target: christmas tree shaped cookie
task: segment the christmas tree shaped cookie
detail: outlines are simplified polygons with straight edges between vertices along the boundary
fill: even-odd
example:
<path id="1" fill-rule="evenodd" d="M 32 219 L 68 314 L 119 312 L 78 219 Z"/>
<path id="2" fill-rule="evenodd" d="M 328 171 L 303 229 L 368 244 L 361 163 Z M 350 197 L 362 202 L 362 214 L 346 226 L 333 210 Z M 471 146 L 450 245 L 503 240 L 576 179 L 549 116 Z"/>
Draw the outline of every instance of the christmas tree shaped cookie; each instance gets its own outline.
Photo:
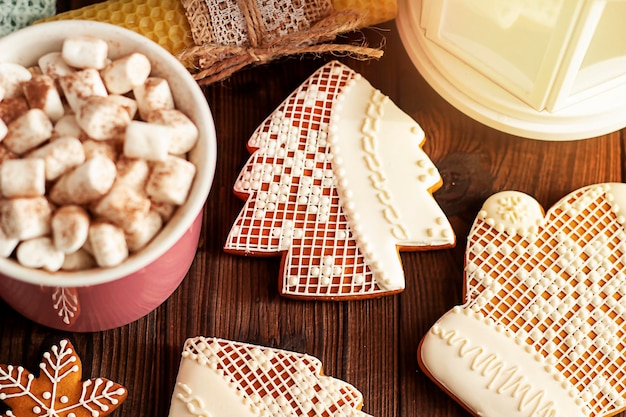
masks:
<path id="1" fill-rule="evenodd" d="M 342 416 L 367 417 L 360 409 L 363 401 L 361 393 L 348 383 L 322 375 L 322 365 L 319 360 L 308 355 L 214 338 L 197 337 L 186 341 L 172 399 L 169 417 L 189 417 L 200 416 L 223 417 L 280 417 L 297 416 L 338 417 Z"/>
<path id="2" fill-rule="evenodd" d="M 102 417 L 111 413 L 123 402 L 127 395 L 126 389 L 120 385 L 104 378 L 95 378 L 82 381 L 82 364 L 71 343 L 64 339 L 43 355 L 43 359 L 39 366 L 38 375 L 30 372 L 21 366 L 5 365 L 0 365 L 0 401 L 4 402 L 10 409 L 5 415 L 11 417 L 47 416 L 52 417 Z"/>
<path id="3" fill-rule="evenodd" d="M 266 256 L 279 255 L 283 256 L 280 292 L 285 296 L 296 298 L 329 299 L 364 298 L 396 293 L 405 289 L 405 277 L 398 251 L 452 247 L 455 242 L 454 233 L 445 215 L 431 195 L 441 184 L 441 178 L 435 166 L 422 149 L 424 133 L 418 124 L 360 75 L 339 62 L 330 62 L 315 73 L 283 102 L 254 133 L 248 143 L 251 156 L 236 181 L 234 192 L 246 202 L 228 236 L 224 250 L 237 254 Z"/>
<path id="4" fill-rule="evenodd" d="M 612 183 L 589 186 L 575 191 L 558 202 L 544 215 L 538 203 L 526 194 L 508 191 L 496 194 L 486 201 L 470 232 L 466 253 L 465 281 L 466 285 L 465 303 L 448 312 L 432 327 L 421 343 L 418 356 L 421 367 L 432 379 L 476 416 L 491 417 L 511 416 L 516 417 L 528 416 L 607 417 L 626 409 L 626 232 L 626 184 Z"/>

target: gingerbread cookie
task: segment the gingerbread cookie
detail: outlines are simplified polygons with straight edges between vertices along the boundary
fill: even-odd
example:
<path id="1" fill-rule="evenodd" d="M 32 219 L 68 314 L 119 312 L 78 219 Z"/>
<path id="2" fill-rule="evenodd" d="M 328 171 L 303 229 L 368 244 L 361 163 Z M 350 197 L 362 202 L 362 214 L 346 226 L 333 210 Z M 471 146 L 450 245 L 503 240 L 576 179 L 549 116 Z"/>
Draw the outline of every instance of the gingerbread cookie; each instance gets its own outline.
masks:
<path id="1" fill-rule="evenodd" d="M 127 395 L 126 389 L 118 384 L 101 377 L 82 381 L 82 364 L 71 343 L 64 339 L 43 355 L 43 359 L 39 366 L 39 377 L 20 366 L 6 365 L 0 365 L 0 400 L 6 404 L 11 409 L 4 415 L 20 417 L 36 416 L 91 417 L 102 417 L 111 413 L 123 402 Z"/>
<path id="2" fill-rule="evenodd" d="M 361 393 L 348 383 L 322 375 L 322 365 L 319 360 L 308 355 L 214 338 L 199 337 L 186 340 L 168 417 L 192 417 L 196 416 L 229 417 L 332 416 L 342 416 L 367 417 L 360 409 L 363 401 Z"/>
<path id="3" fill-rule="evenodd" d="M 466 286 L 465 303 L 446 313 L 429 331 L 420 345 L 418 356 L 421 367 L 432 379 L 476 416 L 492 417 L 553 416 L 608 417 L 626 409 L 626 280 L 626 184 L 611 183 L 589 186 L 575 191 L 558 202 L 544 215 L 538 203 L 526 194 L 511 191 L 495 194 L 486 201 L 470 232 L 467 245 L 465 275 Z"/>
<path id="4" fill-rule="evenodd" d="M 235 194 L 246 201 L 227 238 L 224 250 L 237 254 L 266 256 L 279 255 L 283 257 L 280 290 L 282 295 L 294 298 L 330 299 L 364 298 L 396 293 L 404 289 L 406 283 L 398 250 L 421 250 L 452 247 L 455 242 L 454 233 L 445 215 L 431 194 L 441 185 L 441 178 L 435 166 L 422 149 L 424 133 L 418 124 L 360 75 L 339 62 L 331 62 L 317 71 L 281 104 L 254 133 L 247 145 L 252 155 L 241 172 L 234 187 Z"/>

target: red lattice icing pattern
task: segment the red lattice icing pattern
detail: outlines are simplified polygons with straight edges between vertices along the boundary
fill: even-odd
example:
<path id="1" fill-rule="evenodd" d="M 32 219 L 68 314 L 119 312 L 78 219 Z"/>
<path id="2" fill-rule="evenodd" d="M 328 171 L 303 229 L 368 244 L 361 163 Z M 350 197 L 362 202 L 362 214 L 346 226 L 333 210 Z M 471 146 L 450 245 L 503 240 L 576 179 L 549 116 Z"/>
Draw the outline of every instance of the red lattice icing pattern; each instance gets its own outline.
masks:
<path id="1" fill-rule="evenodd" d="M 411 248 L 415 250 L 453 246 L 453 232 L 443 213 L 430 193 L 442 183 L 439 173 L 421 148 L 424 136 L 420 126 L 358 74 L 338 62 L 331 62 L 316 72 L 281 104 L 255 132 L 247 144 L 252 154 L 234 185 L 234 192 L 246 202 L 234 223 L 225 245 L 225 250 L 244 255 L 283 255 L 281 294 L 295 298 L 332 299 L 359 298 L 396 293 L 404 289 L 404 274 L 397 251 Z"/>
<path id="2" fill-rule="evenodd" d="M 197 337 L 186 341 L 183 353 L 183 360 L 193 360 L 202 367 L 206 367 L 219 373 L 238 393 L 242 400 L 255 415 L 264 416 L 344 416 L 364 417 L 368 415 L 360 411 L 363 401 L 361 393 L 351 385 L 343 381 L 322 375 L 322 364 L 317 358 L 304 354 L 214 338 Z M 178 385 L 185 384 L 187 376 L 179 374 Z M 212 391 L 211 387 L 207 387 L 203 390 L 207 393 Z"/>
<path id="3" fill-rule="evenodd" d="M 623 184 L 588 186 L 573 193 L 550 209 L 538 227 L 531 227 L 520 232 L 511 230 L 499 223 L 498 218 L 523 219 L 533 202 L 504 197 L 498 198 L 498 215 L 482 211 L 469 236 L 467 256 L 467 307 L 508 330 L 542 356 L 570 391 L 570 395 L 587 408 L 590 417 L 611 415 L 626 406 L 626 362 L 623 358 L 626 351 L 626 236 L 623 217 L 614 195 L 625 192 Z"/>
<path id="4" fill-rule="evenodd" d="M 233 189 L 244 198 L 250 196 L 236 221 L 225 246 L 229 250 L 258 254 L 288 251 L 282 285 L 283 294 L 313 296 L 334 296 L 382 293 L 353 238 L 341 206 L 332 169 L 332 157 L 327 143 L 328 129 L 333 104 L 342 87 L 358 74 L 338 64 L 323 67 L 282 104 L 279 108 L 255 133 L 248 143 L 250 150 L 256 150 L 241 173 Z"/>

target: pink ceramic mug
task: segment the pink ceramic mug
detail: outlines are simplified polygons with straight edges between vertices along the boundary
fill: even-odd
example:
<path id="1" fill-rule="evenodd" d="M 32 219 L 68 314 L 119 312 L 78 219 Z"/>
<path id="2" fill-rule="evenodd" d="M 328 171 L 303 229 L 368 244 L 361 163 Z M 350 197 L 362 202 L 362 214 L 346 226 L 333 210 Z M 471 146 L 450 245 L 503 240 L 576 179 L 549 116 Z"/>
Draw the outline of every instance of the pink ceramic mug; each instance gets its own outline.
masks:
<path id="1" fill-rule="evenodd" d="M 188 198 L 150 244 L 118 266 L 77 272 L 47 272 L 23 267 L 11 259 L 0 258 L 0 296 L 19 313 L 38 323 L 62 330 L 82 332 L 97 331 L 118 327 L 139 319 L 163 303 L 174 291 L 186 275 L 195 256 L 202 223 L 203 207 L 211 187 L 216 163 L 216 139 L 212 115 L 202 91 L 183 65 L 167 51 L 143 36 L 118 26 L 93 21 L 58 21 L 31 26 L 0 39 L 0 62 L 13 62 L 26 66 L 36 65 L 39 56 L 52 51 L 60 51 L 63 40 L 70 34 L 96 36 L 108 42 L 110 57 L 115 58 L 134 52 L 144 53 L 152 63 L 152 73 L 169 81 L 177 108 L 189 116 L 197 124 L 200 134 L 198 143 L 189 158 L 199 168 Z"/>

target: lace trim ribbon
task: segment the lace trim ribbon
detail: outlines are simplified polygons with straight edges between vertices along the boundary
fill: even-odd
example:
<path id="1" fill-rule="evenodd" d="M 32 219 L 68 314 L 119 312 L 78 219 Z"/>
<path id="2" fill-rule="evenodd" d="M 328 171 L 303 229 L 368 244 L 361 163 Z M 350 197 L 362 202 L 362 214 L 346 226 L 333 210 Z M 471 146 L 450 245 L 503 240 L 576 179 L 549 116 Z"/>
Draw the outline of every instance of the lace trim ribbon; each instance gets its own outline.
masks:
<path id="1" fill-rule="evenodd" d="M 315 54 L 330 53 L 336 55 L 341 55 L 363 60 L 382 57 L 383 53 L 380 47 L 374 48 L 364 45 L 332 43 L 337 35 L 355 30 L 362 27 L 362 16 L 358 10 L 345 10 L 335 11 L 311 25 L 308 29 L 295 31 L 274 39 L 264 29 L 263 17 L 255 0 L 238 0 L 238 4 L 241 11 L 249 43 L 245 45 L 227 45 L 203 44 L 188 48 L 177 54 L 177 58 L 194 70 L 193 76 L 202 85 L 210 84 L 227 78 L 235 72 L 247 66 L 264 64 L 285 55 L 310 53 Z"/>

